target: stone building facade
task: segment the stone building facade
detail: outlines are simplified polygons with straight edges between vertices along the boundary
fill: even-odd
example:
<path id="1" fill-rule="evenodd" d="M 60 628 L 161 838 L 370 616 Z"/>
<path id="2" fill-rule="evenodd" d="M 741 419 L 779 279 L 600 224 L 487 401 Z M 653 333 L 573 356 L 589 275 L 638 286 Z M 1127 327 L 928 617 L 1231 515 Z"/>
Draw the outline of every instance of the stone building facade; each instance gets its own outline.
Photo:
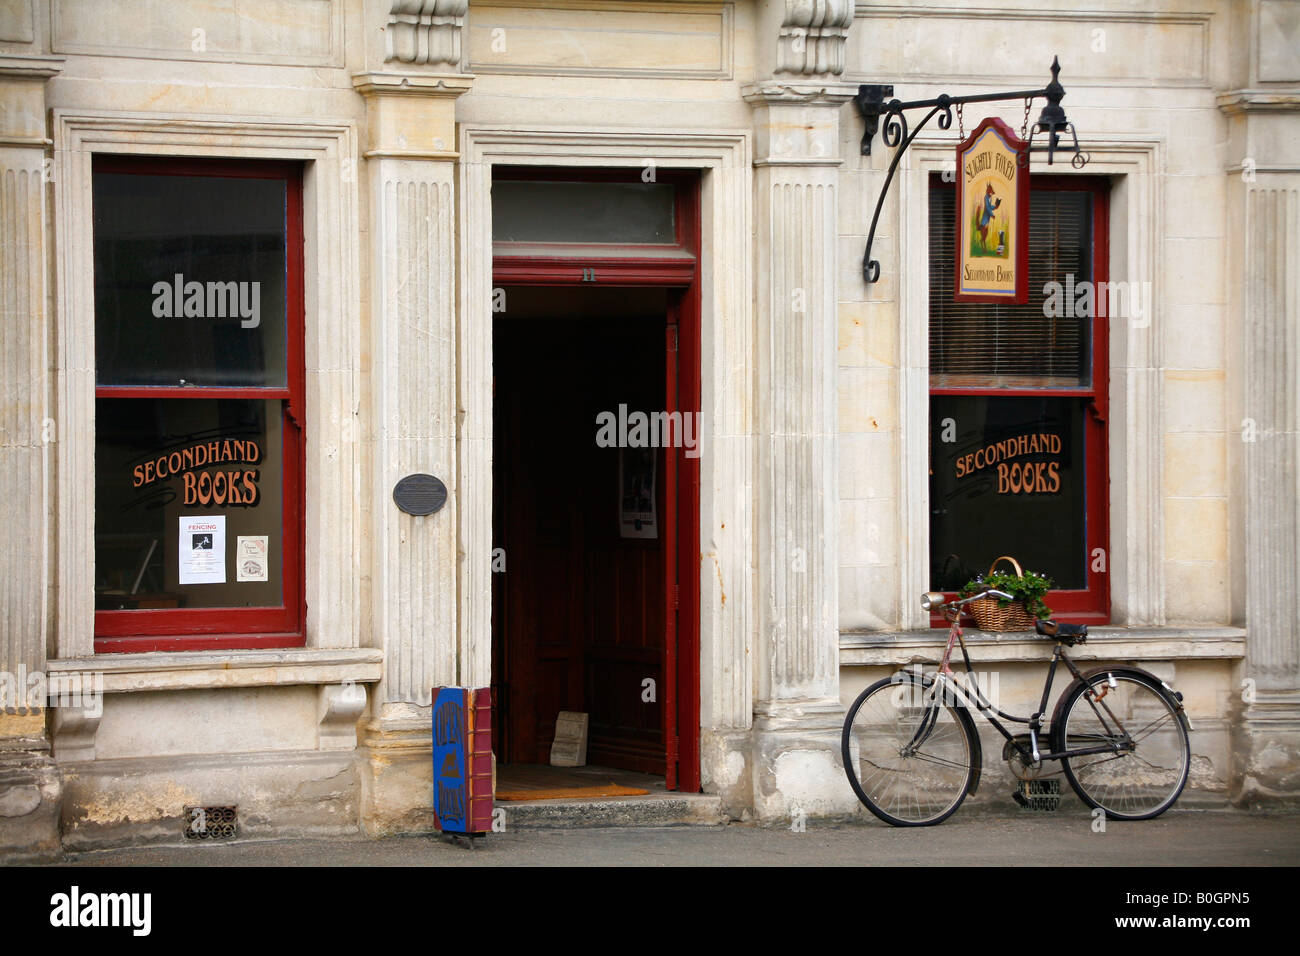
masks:
<path id="1" fill-rule="evenodd" d="M 700 414 L 701 454 L 679 465 L 686 508 L 660 517 L 684 533 L 669 639 L 686 655 L 654 672 L 677 694 L 651 722 L 669 780 L 716 797 L 722 815 L 770 820 L 856 810 L 839 761 L 840 723 L 859 689 L 901 664 L 936 661 L 943 641 L 914 599 L 936 579 L 935 386 L 934 215 L 959 131 L 927 127 L 902 160 L 875 227 L 879 281 L 863 281 L 862 253 L 893 153 L 878 137 L 864 156 L 858 85 L 889 84 L 901 99 L 1043 87 L 1055 55 L 1088 166 L 1034 164 L 1034 175 L 1086 178 L 1106 214 L 1092 217 L 1085 258 L 1151 303 L 1100 324 L 1089 356 L 1103 355 L 1087 453 L 1103 470 L 1086 484 L 1089 581 L 1075 605 L 1096 627 L 1080 659 L 1139 662 L 1183 690 L 1195 729 L 1190 800 L 1250 805 L 1295 801 L 1300 785 L 1300 576 L 1297 352 L 1300 322 L 1300 4 L 1276 0 L 1070 0 L 1056 4 L 776 0 L 224 0 L 0 0 L 0 283 L 2 330 L 0 669 L 22 685 L 95 691 L 94 705 L 13 700 L 0 716 L 0 847 L 9 856 L 177 837 L 186 806 L 238 805 L 245 834 L 393 832 L 431 826 L 430 687 L 502 685 L 499 576 L 534 573 L 499 545 L 501 461 L 525 439 L 504 417 L 500 290 L 562 289 L 567 309 L 587 293 L 560 273 L 584 255 L 621 290 L 666 289 L 660 315 L 696 337 L 681 344 L 682 410 Z M 132 630 L 148 606 L 129 600 L 156 566 L 163 611 L 181 609 L 170 527 L 123 581 L 104 577 L 107 401 L 155 401 L 106 379 L 104 284 L 118 265 L 97 243 L 134 241 L 131 197 L 109 206 L 110 179 L 202 169 L 288 170 L 287 275 L 288 385 L 265 394 L 301 444 L 284 446 L 283 540 L 288 637 L 203 616 Z M 568 182 L 675 183 L 678 250 L 618 256 L 606 251 L 506 248 L 503 181 L 519 182 L 523 244 L 555 211 L 526 186 L 558 178 Z M 1023 635 L 987 636 L 971 645 L 1013 703 L 1030 700 L 1045 646 Z M 441 511 L 416 517 L 394 506 L 393 485 L 412 472 L 438 475 L 448 492 Z M 964 130 L 993 114 L 1019 125 L 1021 104 L 966 108 Z M 514 693 L 540 694 L 526 683 L 540 656 L 514 668 Z M 634 727 L 611 752 L 649 754 Z M 568 610 L 596 601 L 578 583 Z M 229 390 L 211 401 L 255 401 Z"/>

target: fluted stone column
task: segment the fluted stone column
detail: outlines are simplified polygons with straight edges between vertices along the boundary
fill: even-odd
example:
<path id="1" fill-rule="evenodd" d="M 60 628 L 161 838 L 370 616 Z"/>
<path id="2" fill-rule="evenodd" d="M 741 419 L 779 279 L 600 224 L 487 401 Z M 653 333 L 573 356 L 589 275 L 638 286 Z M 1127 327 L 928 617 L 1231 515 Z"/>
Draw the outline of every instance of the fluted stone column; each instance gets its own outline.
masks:
<path id="1" fill-rule="evenodd" d="M 384 651 L 384 674 L 373 694 L 365 735 L 366 761 L 363 823 L 372 834 L 430 827 L 432 818 L 430 705 L 433 686 L 457 685 L 457 399 L 455 201 L 455 99 L 469 88 L 471 78 L 457 74 L 378 73 L 357 74 L 353 85 L 367 98 L 368 128 L 365 169 L 370 211 L 370 411 L 366 445 L 370 463 L 371 617 L 374 640 Z M 435 514 L 414 517 L 399 510 L 391 497 L 397 481 L 412 473 L 433 474 L 449 489 L 446 503 Z"/>
<path id="2" fill-rule="evenodd" d="M 756 364 L 758 468 L 754 510 L 757 541 L 757 632 L 755 640 L 754 809 L 759 818 L 841 812 L 854 806 L 838 755 L 843 712 L 839 700 L 836 445 L 836 340 L 839 111 L 855 90 L 834 77 L 843 67 L 842 45 L 852 18 L 852 3 L 803 4 L 783 2 L 760 4 L 760 22 L 777 33 L 758 38 L 770 76 L 745 91 L 755 121 Z"/>
<path id="3" fill-rule="evenodd" d="M 1236 801 L 1249 804 L 1283 802 L 1300 805 L 1300 603 L 1295 598 L 1300 589 L 1300 444 L 1297 440 L 1297 424 L 1300 419 L 1300 295 L 1300 173 L 1255 173 L 1255 182 L 1242 188 L 1244 312 L 1235 326 L 1242 337 L 1242 422 L 1241 463 L 1244 524 L 1244 595 L 1247 642 L 1241 684 L 1240 720 L 1234 753 L 1240 762 L 1233 776 Z M 1292 116 L 1300 137 L 1300 110 Z"/>
<path id="4" fill-rule="evenodd" d="M 1293 45 L 1300 34 L 1300 5 L 1264 1 L 1238 9 L 1237 88 L 1218 97 L 1228 125 L 1229 232 L 1239 240 L 1229 248 L 1230 335 L 1233 405 L 1228 428 L 1241 431 L 1231 444 L 1234 494 L 1234 606 L 1247 627 L 1246 654 L 1239 676 L 1230 786 L 1234 802 L 1247 805 L 1300 804 L 1300 601 L 1300 440 L 1300 145 L 1300 58 Z"/>
<path id="5" fill-rule="evenodd" d="M 1297 422 L 1300 417 L 1300 384 L 1296 358 L 1300 351 L 1300 174 L 1264 175 L 1244 191 L 1245 312 L 1238 328 L 1243 336 L 1244 408 L 1242 453 L 1244 469 L 1245 609 L 1247 641 L 1242 681 L 1241 717 L 1235 753 L 1241 763 L 1233 777 L 1236 801 L 1250 804 L 1275 802 L 1300 803 L 1300 601 L 1300 497 Z M 1300 136 L 1300 115 L 1294 115 Z"/>
<path id="6" fill-rule="evenodd" d="M 50 318 L 47 306 L 50 237 L 46 198 L 51 173 L 46 132 L 45 82 L 62 68 L 60 59 L 0 55 L 0 411 L 0 499 L 3 503 L 4 546 L 0 551 L 0 835 L 0 859 L 47 856 L 58 852 L 61 779 L 49 755 L 46 698 L 37 695 L 43 686 L 50 617 L 50 510 L 52 443 L 57 436 L 50 406 Z"/>

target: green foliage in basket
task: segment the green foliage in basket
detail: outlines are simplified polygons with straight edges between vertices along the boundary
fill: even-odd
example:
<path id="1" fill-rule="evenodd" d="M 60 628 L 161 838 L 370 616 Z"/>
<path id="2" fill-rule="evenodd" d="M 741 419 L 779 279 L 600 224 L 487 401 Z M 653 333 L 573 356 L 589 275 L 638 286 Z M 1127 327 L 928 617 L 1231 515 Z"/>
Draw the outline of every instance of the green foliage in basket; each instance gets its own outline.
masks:
<path id="1" fill-rule="evenodd" d="M 959 597 L 964 598 L 991 588 L 1010 594 L 1018 601 L 1022 601 L 1030 613 L 1036 618 L 1049 618 L 1052 610 L 1042 601 L 1046 594 L 1053 586 L 1052 578 L 1026 570 L 1022 577 L 1010 572 L 997 571 L 985 576 L 978 576 L 967 583 L 959 593 Z M 1004 599 L 997 599 L 1000 605 L 1005 606 L 1010 603 Z"/>

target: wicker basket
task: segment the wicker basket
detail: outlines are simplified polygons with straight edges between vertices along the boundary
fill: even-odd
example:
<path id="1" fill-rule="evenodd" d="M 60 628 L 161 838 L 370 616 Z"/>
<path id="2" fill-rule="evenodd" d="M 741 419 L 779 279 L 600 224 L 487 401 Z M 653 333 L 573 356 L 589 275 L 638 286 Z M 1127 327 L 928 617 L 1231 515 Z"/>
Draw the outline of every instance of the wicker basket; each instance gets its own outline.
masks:
<path id="1" fill-rule="evenodd" d="M 1003 602 L 998 598 L 987 597 L 972 602 L 968 605 L 969 611 L 980 630 L 999 632 L 1030 630 L 1034 628 L 1036 619 L 1022 601 Z M 1007 561 L 1013 566 L 1018 577 L 1023 577 L 1023 570 L 1017 561 L 1009 556 L 1000 556 L 993 561 L 988 570 L 991 575 L 999 561 Z"/>

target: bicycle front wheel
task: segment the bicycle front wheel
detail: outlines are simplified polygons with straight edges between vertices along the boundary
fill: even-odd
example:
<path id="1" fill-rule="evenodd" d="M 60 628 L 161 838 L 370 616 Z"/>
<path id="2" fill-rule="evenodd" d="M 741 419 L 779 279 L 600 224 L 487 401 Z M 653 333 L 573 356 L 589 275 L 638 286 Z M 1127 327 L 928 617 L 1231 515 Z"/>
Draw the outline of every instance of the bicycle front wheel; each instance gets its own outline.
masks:
<path id="1" fill-rule="evenodd" d="M 1090 807 L 1102 809 L 1110 819 L 1137 820 L 1154 818 L 1174 804 L 1185 786 L 1190 768 L 1190 745 L 1186 728 L 1175 703 L 1155 678 L 1143 672 L 1118 670 L 1097 672 L 1071 688 L 1058 713 L 1062 715 L 1056 743 L 1059 751 L 1106 747 L 1106 752 L 1062 759 L 1064 773 L 1078 796 Z"/>
<path id="2" fill-rule="evenodd" d="M 876 817 L 894 826 L 923 826 L 941 823 L 959 807 L 972 785 L 979 763 L 974 727 L 968 714 L 951 700 L 935 699 L 932 679 L 904 672 L 871 685 L 858 697 L 848 712 L 842 734 L 842 755 L 847 777 L 859 799 Z"/>

